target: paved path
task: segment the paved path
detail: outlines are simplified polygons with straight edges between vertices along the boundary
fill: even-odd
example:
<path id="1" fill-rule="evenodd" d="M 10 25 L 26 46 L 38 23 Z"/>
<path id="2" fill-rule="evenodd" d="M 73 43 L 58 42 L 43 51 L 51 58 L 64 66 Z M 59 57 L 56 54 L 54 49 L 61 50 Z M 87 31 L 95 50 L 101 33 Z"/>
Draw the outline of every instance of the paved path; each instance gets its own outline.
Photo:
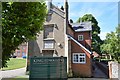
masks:
<path id="1" fill-rule="evenodd" d="M 118 64 L 118 79 L 120 79 L 120 64 Z"/>
<path id="2" fill-rule="evenodd" d="M 103 79 L 107 78 L 107 76 L 98 66 L 98 64 L 97 66 L 95 62 L 94 64 L 94 67 L 95 69 L 93 73 L 93 77 L 96 78 L 105 78 Z"/>
<path id="3" fill-rule="evenodd" d="M 13 78 L 17 76 L 25 76 L 27 78 L 30 76 L 26 75 L 25 74 L 26 68 L 22 68 L 13 70 L 1 71 L 0 74 L 1 75 L 2 73 L 2 78 Z M 103 80 L 108 80 L 110 79 L 105 79 L 103 77 L 106 77 L 104 73 L 95 65 L 96 69 L 95 67 L 94 77 L 96 78 L 70 78 L 67 80 L 101 80 L 101 78 L 103 78 Z M 1 76 L 0 76 L 0 77 L 1 77 Z"/>
<path id="4" fill-rule="evenodd" d="M 111 79 L 107 79 L 97 78 L 70 78 L 67 80 L 109 80 Z"/>
<path id="5" fill-rule="evenodd" d="M 26 68 L 19 68 L 21 69 L 9 70 L 5 71 L 1 71 L 0 74 L 2 74 L 2 78 L 12 78 L 18 76 L 24 76 L 25 74 Z"/>

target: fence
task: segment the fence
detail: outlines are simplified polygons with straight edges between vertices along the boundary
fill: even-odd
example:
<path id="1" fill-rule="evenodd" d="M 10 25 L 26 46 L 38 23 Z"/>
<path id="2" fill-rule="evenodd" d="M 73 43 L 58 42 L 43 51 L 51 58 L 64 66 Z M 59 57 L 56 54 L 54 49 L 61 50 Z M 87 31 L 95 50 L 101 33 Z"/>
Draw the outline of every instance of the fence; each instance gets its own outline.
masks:
<path id="1" fill-rule="evenodd" d="M 30 59 L 30 80 L 38 80 L 36 79 L 41 80 L 52 80 L 50 79 L 55 80 L 62 80 L 60 79 L 65 80 L 67 79 L 67 58 L 65 57 L 33 57 L 31 58 Z"/>

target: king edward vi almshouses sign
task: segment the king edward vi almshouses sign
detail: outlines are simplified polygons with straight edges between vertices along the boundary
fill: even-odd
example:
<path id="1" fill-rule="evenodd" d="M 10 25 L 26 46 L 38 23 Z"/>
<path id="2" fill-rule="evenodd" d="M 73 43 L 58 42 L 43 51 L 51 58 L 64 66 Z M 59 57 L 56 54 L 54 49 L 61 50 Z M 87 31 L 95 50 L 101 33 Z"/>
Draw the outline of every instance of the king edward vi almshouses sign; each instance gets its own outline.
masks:
<path id="1" fill-rule="evenodd" d="M 66 80 L 67 78 L 67 58 L 65 57 L 33 57 L 31 58 L 30 59 L 30 80 Z"/>

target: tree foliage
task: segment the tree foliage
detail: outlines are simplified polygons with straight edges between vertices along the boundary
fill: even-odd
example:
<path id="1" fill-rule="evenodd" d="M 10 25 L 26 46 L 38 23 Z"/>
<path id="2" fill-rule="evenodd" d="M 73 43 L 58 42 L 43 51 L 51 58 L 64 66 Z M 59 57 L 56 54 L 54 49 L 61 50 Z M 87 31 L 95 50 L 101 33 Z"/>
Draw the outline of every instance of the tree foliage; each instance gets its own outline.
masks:
<path id="1" fill-rule="evenodd" d="M 120 61 L 120 25 L 117 26 L 119 27 L 117 27 L 115 32 L 107 33 L 106 38 L 103 45 L 101 45 L 101 51 L 104 53 L 111 54 L 113 56 L 114 60 L 118 61 L 119 63 Z"/>
<path id="2" fill-rule="evenodd" d="M 91 21 L 92 25 L 92 51 L 97 51 L 95 52 L 100 53 L 100 46 L 103 42 L 98 35 L 99 33 L 100 35 L 100 26 L 99 28 L 98 23 L 94 16 L 91 14 L 86 14 L 82 17 L 81 17 L 76 21 L 78 22 L 82 22 Z"/>
<path id="3" fill-rule="evenodd" d="M 42 27 L 44 20 L 45 22 L 46 11 L 46 7 L 45 2 L 3 2 L 2 5 L 2 67 L 6 67 L 7 66 L 6 63 L 10 56 L 14 51 L 21 43 L 26 42 L 32 39 L 35 39 L 38 32 L 39 33 L 41 29 L 42 31 Z"/>

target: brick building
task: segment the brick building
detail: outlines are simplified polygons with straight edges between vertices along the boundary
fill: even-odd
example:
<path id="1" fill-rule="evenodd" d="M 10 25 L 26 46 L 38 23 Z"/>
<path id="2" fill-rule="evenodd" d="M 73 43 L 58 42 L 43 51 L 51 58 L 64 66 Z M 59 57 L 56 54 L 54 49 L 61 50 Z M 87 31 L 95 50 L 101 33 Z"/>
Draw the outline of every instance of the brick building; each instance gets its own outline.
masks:
<path id="1" fill-rule="evenodd" d="M 38 36 L 36 41 L 29 41 L 28 44 L 28 64 L 27 69 L 29 66 L 29 58 L 32 56 L 41 56 L 54 57 L 58 57 L 62 56 L 67 57 L 67 70 L 68 74 L 80 75 L 82 76 L 91 77 L 92 75 L 91 55 L 91 33 L 92 29 L 91 26 L 91 22 L 72 23 L 69 23 L 68 18 L 68 4 L 67 0 L 65 0 L 64 5 L 64 10 L 61 9 L 52 4 L 52 1 L 48 2 L 48 15 L 46 20 L 44 24 L 44 30 L 40 32 L 39 36 Z"/>
<path id="2" fill-rule="evenodd" d="M 16 49 L 14 54 L 13 55 L 19 58 L 26 58 L 27 54 L 27 52 L 28 48 L 26 47 L 28 47 L 27 44 L 28 43 L 22 43 L 19 47 L 18 45 L 18 49 Z"/>

